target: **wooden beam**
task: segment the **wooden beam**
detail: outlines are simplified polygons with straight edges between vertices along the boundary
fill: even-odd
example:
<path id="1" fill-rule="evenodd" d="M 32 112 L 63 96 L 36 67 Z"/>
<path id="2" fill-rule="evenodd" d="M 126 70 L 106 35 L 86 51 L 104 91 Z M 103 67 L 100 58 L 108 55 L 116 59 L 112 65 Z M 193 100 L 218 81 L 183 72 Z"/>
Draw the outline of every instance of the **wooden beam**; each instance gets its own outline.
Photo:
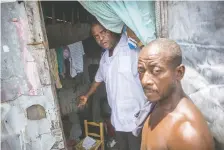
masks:
<path id="1" fill-rule="evenodd" d="M 89 122 L 86 124 L 94 126 L 98 126 L 99 128 L 100 125 L 94 122 Z"/>
<path id="2" fill-rule="evenodd" d="M 95 137 L 101 138 L 99 137 L 101 136 L 95 133 L 88 133 L 88 135 Z"/>
<path id="3" fill-rule="evenodd" d="M 62 15 L 63 15 L 63 23 L 67 22 L 66 21 L 65 14 L 64 11 Z"/>
<path id="4" fill-rule="evenodd" d="M 74 24 L 74 8 L 72 8 L 72 13 L 71 18 L 72 16 L 71 20 L 71 23 Z"/>
<path id="5" fill-rule="evenodd" d="M 52 4 L 52 24 L 56 24 L 55 9 L 54 4 Z"/>

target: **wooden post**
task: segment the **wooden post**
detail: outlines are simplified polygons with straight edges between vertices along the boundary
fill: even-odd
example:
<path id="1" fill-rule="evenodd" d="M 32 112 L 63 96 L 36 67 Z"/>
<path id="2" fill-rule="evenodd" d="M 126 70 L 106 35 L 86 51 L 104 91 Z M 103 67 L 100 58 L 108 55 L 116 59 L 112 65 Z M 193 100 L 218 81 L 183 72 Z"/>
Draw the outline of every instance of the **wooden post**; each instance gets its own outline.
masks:
<path id="1" fill-rule="evenodd" d="M 55 11 L 54 4 L 52 4 L 52 24 L 56 24 L 56 22 Z"/>
<path id="2" fill-rule="evenodd" d="M 72 13 L 71 18 L 72 16 L 71 20 L 71 23 L 74 24 L 74 8 L 72 8 Z"/>
<path id="3" fill-rule="evenodd" d="M 77 22 L 79 22 L 79 9 L 77 7 Z"/>
<path id="4" fill-rule="evenodd" d="M 87 120 L 84 120 L 84 125 L 85 131 L 85 135 L 88 136 L 88 127 Z"/>
<path id="5" fill-rule="evenodd" d="M 63 23 L 67 22 L 66 21 L 65 14 L 64 11 L 62 15 L 63 17 Z"/>

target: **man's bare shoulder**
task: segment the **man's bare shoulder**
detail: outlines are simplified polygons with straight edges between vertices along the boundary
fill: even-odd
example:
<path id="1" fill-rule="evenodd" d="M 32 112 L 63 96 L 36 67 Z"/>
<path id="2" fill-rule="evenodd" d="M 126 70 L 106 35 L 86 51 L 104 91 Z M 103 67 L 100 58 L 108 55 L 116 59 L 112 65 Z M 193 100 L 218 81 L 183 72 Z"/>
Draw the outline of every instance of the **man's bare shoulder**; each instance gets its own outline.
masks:
<path id="1" fill-rule="evenodd" d="M 211 134 L 209 130 L 206 122 L 203 116 L 199 110 L 193 103 L 190 99 L 186 98 L 182 99 L 184 100 L 181 100 L 176 109 L 172 114 L 176 114 L 181 117 L 175 122 L 171 135 L 172 135 L 168 142 L 169 148 L 171 150 L 175 149 L 188 150 L 196 149 L 199 150 L 213 150 L 214 148 L 213 140 Z"/>
<path id="2" fill-rule="evenodd" d="M 183 150 L 194 150 L 192 149 L 199 150 L 214 150 L 214 144 L 212 138 L 205 134 L 207 133 L 203 133 L 196 127 L 190 122 L 186 121 L 184 122 L 183 122 L 177 126 L 176 125 L 176 129 L 173 133 L 171 139 L 169 139 L 168 144 L 169 149 L 172 150 L 180 149 Z"/>
<path id="3" fill-rule="evenodd" d="M 181 115 L 183 116 L 185 121 L 192 122 L 192 121 L 195 122 L 193 121 L 199 122 L 203 124 L 206 123 L 206 122 L 201 112 L 200 111 L 192 101 L 192 100 L 186 97 L 184 97 L 179 103 L 176 108 L 174 112 L 175 113 L 183 114 Z"/>

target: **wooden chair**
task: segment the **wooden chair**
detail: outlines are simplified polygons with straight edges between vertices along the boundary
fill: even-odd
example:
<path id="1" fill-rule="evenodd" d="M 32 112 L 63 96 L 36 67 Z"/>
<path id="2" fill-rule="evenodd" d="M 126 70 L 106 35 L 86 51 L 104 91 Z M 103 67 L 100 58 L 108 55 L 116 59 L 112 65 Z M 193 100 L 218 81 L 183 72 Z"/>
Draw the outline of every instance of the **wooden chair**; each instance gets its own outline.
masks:
<path id="1" fill-rule="evenodd" d="M 94 137 L 94 138 L 95 140 L 96 140 L 96 142 L 90 150 L 98 150 L 101 146 L 101 150 L 104 150 L 104 132 L 103 123 L 87 122 L 87 120 L 84 120 L 85 135 L 87 136 Z M 89 125 L 97 127 L 101 128 L 100 129 L 100 134 L 92 133 L 91 133 L 88 131 L 88 127 Z M 84 150 L 86 149 L 82 147 L 83 141 L 84 139 L 80 141 L 75 147 L 76 150 Z M 101 138 L 98 140 L 99 139 L 95 139 L 95 138 Z"/>

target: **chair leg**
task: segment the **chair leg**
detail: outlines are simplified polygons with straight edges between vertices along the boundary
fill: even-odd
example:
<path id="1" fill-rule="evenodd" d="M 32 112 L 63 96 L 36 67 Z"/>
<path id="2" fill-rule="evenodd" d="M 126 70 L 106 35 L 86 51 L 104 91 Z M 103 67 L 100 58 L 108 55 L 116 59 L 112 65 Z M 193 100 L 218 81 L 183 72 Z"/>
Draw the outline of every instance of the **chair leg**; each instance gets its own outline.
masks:
<path id="1" fill-rule="evenodd" d="M 101 150 L 104 150 L 104 128 L 103 123 L 100 123 L 100 135 L 102 143 L 101 144 Z"/>

